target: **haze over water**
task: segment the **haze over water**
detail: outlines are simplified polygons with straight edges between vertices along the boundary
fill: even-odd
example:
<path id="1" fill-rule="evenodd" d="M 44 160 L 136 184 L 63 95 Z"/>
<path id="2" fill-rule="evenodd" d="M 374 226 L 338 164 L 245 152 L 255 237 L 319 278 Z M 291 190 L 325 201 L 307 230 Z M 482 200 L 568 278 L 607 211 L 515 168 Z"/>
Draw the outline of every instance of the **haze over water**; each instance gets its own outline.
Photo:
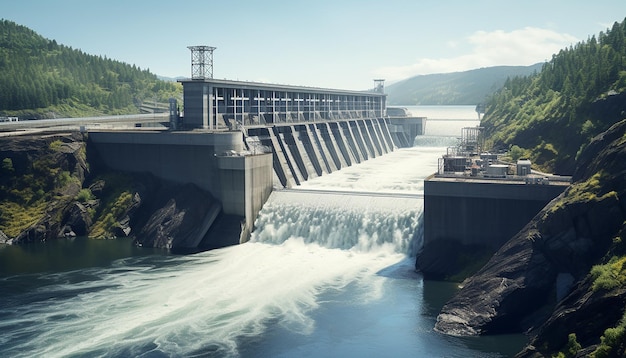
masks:
<path id="1" fill-rule="evenodd" d="M 429 135 L 429 128 L 437 128 L 438 122 L 428 123 L 426 135 L 418 139 L 417 146 L 400 150 L 307 182 L 301 188 L 275 191 L 261 211 L 250 243 L 187 256 L 178 256 L 151 252 L 72 269 L 49 269 L 34 273 L 0 273 L 0 356 L 139 356 L 344 357 L 348 356 L 477 357 L 509 355 L 519 348 L 519 339 L 497 338 L 461 339 L 441 335 L 432 331 L 438 309 L 455 288 L 450 284 L 424 281 L 414 270 L 414 254 L 422 239 L 421 225 L 423 178 L 436 171 L 437 159 L 460 133 L 460 127 L 453 121 L 443 121 L 450 127 L 447 134 Z M 9 250 L 22 250 L 13 247 L 0 250 L 0 260 Z M 476 125 L 475 121 L 462 121 L 464 127 Z M 465 110 L 476 120 L 472 107 Z"/>

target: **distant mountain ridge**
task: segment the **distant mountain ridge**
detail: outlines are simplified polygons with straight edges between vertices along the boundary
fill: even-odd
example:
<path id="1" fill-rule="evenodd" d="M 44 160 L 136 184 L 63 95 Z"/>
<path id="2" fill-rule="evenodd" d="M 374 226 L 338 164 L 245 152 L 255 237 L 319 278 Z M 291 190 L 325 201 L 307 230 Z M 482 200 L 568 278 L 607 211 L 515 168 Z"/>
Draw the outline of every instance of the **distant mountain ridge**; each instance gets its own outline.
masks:
<path id="1" fill-rule="evenodd" d="M 527 76 L 540 71 L 544 63 L 538 63 L 530 66 L 496 66 L 477 69 L 460 72 L 424 75 L 415 76 L 386 86 L 385 90 L 388 95 L 388 105 L 474 105 L 484 102 L 486 97 L 501 88 L 509 77 Z"/>

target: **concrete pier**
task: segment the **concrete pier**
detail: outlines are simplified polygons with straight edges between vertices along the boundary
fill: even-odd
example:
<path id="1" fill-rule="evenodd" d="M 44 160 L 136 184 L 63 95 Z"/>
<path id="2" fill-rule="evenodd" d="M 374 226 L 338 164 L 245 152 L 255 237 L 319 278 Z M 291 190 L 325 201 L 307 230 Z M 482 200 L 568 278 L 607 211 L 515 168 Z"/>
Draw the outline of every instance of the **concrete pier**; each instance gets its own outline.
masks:
<path id="1" fill-rule="evenodd" d="M 217 166 L 217 155 L 230 151 L 240 152 L 245 149 L 240 132 L 226 132 L 210 133 L 206 132 L 132 131 L 121 131 L 89 131 L 89 138 L 93 143 L 107 166 L 118 170 L 130 172 L 149 172 L 160 178 L 174 182 L 187 183 L 192 183 L 209 192 L 216 198 L 221 198 L 221 189 L 218 172 L 214 170 Z"/>
<path id="2" fill-rule="evenodd" d="M 268 154 L 259 154 L 255 155 L 217 155 L 221 189 L 221 199 L 224 213 L 245 217 L 245 225 L 240 237 L 240 242 L 247 241 L 259 212 L 271 193 L 273 185 L 272 164 L 272 156 Z"/>
<path id="3" fill-rule="evenodd" d="M 548 184 L 531 184 L 523 180 L 489 179 L 458 176 L 439 176 L 433 175 L 424 181 L 424 245 L 434 242 L 444 240 L 454 241 L 464 245 L 478 245 L 497 248 L 506 242 L 529 222 L 544 206 L 566 189 L 570 181 L 552 181 Z"/>
<path id="4" fill-rule="evenodd" d="M 148 172 L 162 179 L 178 183 L 192 183 L 205 190 L 222 203 L 222 213 L 232 215 L 241 216 L 244 224 L 240 241 L 246 241 L 258 213 L 270 194 L 273 186 L 272 157 L 270 153 L 249 154 L 244 151 L 244 145 L 240 132 L 158 132 L 136 131 L 93 131 L 88 134 L 90 140 L 107 166 L 116 170 L 139 173 Z"/>

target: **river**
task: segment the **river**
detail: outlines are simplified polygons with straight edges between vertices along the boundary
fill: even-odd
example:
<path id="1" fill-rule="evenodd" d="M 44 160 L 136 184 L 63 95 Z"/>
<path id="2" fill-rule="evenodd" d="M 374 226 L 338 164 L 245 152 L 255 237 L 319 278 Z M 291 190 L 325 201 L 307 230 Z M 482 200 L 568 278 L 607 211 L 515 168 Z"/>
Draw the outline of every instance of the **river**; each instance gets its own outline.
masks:
<path id="1" fill-rule="evenodd" d="M 518 351 L 525 341 L 520 335 L 472 338 L 449 337 L 432 331 L 438 310 L 457 288 L 455 284 L 424 280 L 414 269 L 414 254 L 422 239 L 423 179 L 437 170 L 437 158 L 456 141 L 461 127 L 479 124 L 473 106 L 443 107 L 408 107 L 416 115 L 429 117 L 425 135 L 417 138 L 415 145 L 312 180 L 295 189 L 275 191 L 261 211 L 249 243 L 191 255 L 173 255 L 163 251 L 133 248 L 128 240 L 99 241 L 80 238 L 32 245 L 0 247 L 0 356 L 47 357 L 350 357 L 507 357 Z"/>

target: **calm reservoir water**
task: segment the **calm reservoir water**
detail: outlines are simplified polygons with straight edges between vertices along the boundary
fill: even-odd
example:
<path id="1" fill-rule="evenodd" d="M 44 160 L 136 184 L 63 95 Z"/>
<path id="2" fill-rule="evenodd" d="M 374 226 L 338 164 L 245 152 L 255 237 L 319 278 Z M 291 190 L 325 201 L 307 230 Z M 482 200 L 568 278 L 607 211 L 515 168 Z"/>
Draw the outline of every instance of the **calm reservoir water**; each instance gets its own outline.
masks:
<path id="1" fill-rule="evenodd" d="M 433 332 L 437 312 L 457 288 L 454 284 L 423 280 L 414 270 L 414 252 L 422 241 L 421 217 L 423 202 L 423 178 L 436 171 L 437 159 L 459 136 L 461 127 L 478 125 L 473 106 L 443 107 L 409 107 L 415 115 L 436 118 L 428 122 L 425 136 L 417 137 L 414 147 L 400 150 L 310 181 L 296 189 L 275 191 L 260 214 L 251 241 L 242 245 L 186 256 L 171 255 L 163 251 L 133 248 L 129 240 L 98 241 L 85 239 L 65 240 L 34 245 L 0 247 L 0 356 L 13 357 L 212 357 L 500 357 L 513 355 L 525 343 L 522 336 L 506 336 L 471 338 L 450 337 Z"/>

